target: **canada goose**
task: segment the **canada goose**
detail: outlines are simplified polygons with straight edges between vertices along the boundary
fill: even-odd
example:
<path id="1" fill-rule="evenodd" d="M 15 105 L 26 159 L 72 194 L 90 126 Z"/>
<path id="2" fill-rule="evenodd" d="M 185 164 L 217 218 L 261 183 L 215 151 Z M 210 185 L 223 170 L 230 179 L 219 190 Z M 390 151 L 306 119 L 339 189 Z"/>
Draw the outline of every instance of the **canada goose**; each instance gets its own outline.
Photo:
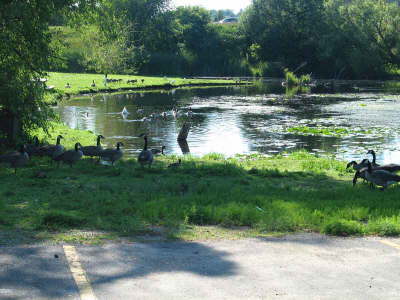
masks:
<path id="1" fill-rule="evenodd" d="M 29 157 L 35 155 L 39 148 L 39 140 L 37 136 L 36 135 L 33 139 L 34 144 L 27 144 L 26 147 L 26 152 L 28 153 Z"/>
<path id="2" fill-rule="evenodd" d="M 71 88 L 71 86 L 68 82 L 65 86 L 65 88 Z"/>
<path id="3" fill-rule="evenodd" d="M 188 113 L 187 111 L 186 116 L 191 117 L 193 116 L 193 112 L 191 107 L 190 106 Z"/>
<path id="4" fill-rule="evenodd" d="M 63 136 L 59 135 L 57 136 L 56 145 L 48 145 L 40 147 L 37 151 L 38 155 L 43 156 L 48 156 L 52 158 L 54 158 L 63 153 L 65 149 L 60 143 L 60 140 L 63 139 Z"/>
<path id="5" fill-rule="evenodd" d="M 376 163 L 376 154 L 374 150 L 369 150 L 367 154 L 372 154 L 373 158 L 372 166 L 374 170 L 384 170 L 392 173 L 400 171 L 400 165 L 396 164 L 392 164 L 380 165 Z"/>
<path id="6" fill-rule="evenodd" d="M 145 164 L 148 164 L 150 168 L 153 162 L 153 155 L 152 151 L 148 150 L 148 144 L 147 135 L 142 134 L 142 135 L 139 136 L 143 136 L 144 140 L 144 145 L 143 149 L 139 154 L 138 158 L 138 162 L 144 167 Z"/>
<path id="7" fill-rule="evenodd" d="M 0 156 L 0 163 L 4 163 L 9 164 L 12 169 L 13 167 L 16 175 L 17 172 L 17 168 L 24 167 L 29 160 L 29 156 L 27 152 L 26 151 L 26 147 L 25 145 L 21 145 L 19 151 L 17 151 Z"/>
<path id="8" fill-rule="evenodd" d="M 81 148 L 83 155 L 88 156 L 92 158 L 98 156 L 103 149 L 101 145 L 101 139 L 105 139 L 104 136 L 100 135 L 98 135 L 97 140 L 97 145 L 95 146 L 86 146 Z"/>
<path id="9" fill-rule="evenodd" d="M 175 108 L 172 109 L 172 114 L 174 118 L 177 118 L 178 114 L 177 109 Z"/>
<path id="10" fill-rule="evenodd" d="M 142 85 L 145 81 L 145 79 L 141 79 Z"/>
<path id="11" fill-rule="evenodd" d="M 356 173 L 358 173 L 365 172 L 365 176 L 368 181 L 378 186 L 382 186 L 383 189 L 387 188 L 389 185 L 394 184 L 398 182 L 400 182 L 400 176 L 394 174 L 384 170 L 373 170 L 372 165 L 369 161 L 368 163 L 368 167 L 361 170 Z M 354 184 L 354 179 L 353 182 Z"/>
<path id="12" fill-rule="evenodd" d="M 122 115 L 128 115 L 129 113 L 126 107 L 124 106 L 123 110 L 121 112 Z"/>
<path id="13" fill-rule="evenodd" d="M 372 167 L 376 167 L 380 165 L 376 163 L 376 154 L 374 150 L 370 150 L 366 153 L 368 154 L 372 154 L 373 158 L 372 165 Z"/>
<path id="14" fill-rule="evenodd" d="M 351 165 L 355 171 L 358 171 L 366 167 L 367 167 L 369 159 L 365 159 L 363 160 L 359 163 L 355 162 L 357 161 L 352 161 L 347 164 L 346 169 L 348 169 Z"/>
<path id="15" fill-rule="evenodd" d="M 58 162 L 62 162 L 70 165 L 71 168 L 72 166 L 72 165 L 81 159 L 83 155 L 83 151 L 82 153 L 81 148 L 82 147 L 80 143 L 76 143 L 75 145 L 75 149 L 66 151 L 54 158 L 54 160 Z"/>
<path id="16" fill-rule="evenodd" d="M 114 162 L 115 162 L 122 158 L 123 154 L 123 152 L 120 148 L 121 146 L 125 146 L 124 145 L 122 142 L 118 142 L 116 145 L 116 149 L 106 149 L 99 152 L 99 157 L 104 160 L 106 161 L 110 161 L 114 166 Z"/>
<path id="17" fill-rule="evenodd" d="M 96 86 L 94 79 L 91 85 L 91 87 L 96 87 Z"/>
<path id="18" fill-rule="evenodd" d="M 180 166 L 181 164 L 181 159 L 178 159 L 178 162 L 170 164 L 169 166 L 168 164 L 168 168 L 176 168 Z"/>
<path id="19" fill-rule="evenodd" d="M 164 151 L 166 148 L 166 146 L 162 146 L 160 151 L 160 149 L 151 149 L 151 152 L 155 155 L 160 155 L 158 154 L 164 155 Z"/>

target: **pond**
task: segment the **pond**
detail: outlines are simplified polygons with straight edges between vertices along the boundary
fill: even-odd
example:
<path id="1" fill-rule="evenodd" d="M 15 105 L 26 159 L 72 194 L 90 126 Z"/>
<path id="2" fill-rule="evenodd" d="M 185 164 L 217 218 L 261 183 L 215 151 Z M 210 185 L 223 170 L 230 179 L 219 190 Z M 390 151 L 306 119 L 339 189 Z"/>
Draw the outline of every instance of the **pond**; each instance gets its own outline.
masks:
<path id="1" fill-rule="evenodd" d="M 167 154 L 180 154 L 189 152 L 193 155 L 199 156 L 214 152 L 228 156 L 253 153 L 275 154 L 302 149 L 322 155 L 333 155 L 339 159 L 350 160 L 363 158 L 368 149 L 376 150 L 378 162 L 400 162 L 400 88 L 395 82 L 321 82 L 299 94 L 294 91 L 289 91 L 278 81 L 260 81 L 252 86 L 241 86 L 183 89 L 153 92 L 134 92 L 122 94 L 106 94 L 75 98 L 57 107 L 63 121 L 72 128 L 88 130 L 105 136 L 104 145 L 111 147 L 121 140 L 124 144 L 124 151 L 127 156 L 135 156 L 143 148 L 143 139 L 138 136 L 142 133 L 148 134 L 150 148 L 160 148 L 165 145 Z M 177 136 L 182 125 L 188 121 L 192 123 L 187 145 L 180 145 L 177 141 Z M 160 114 L 165 112 L 167 116 L 147 119 L 151 114 Z M 180 111 L 179 117 L 174 117 L 171 110 L 175 107 Z M 129 111 L 128 115 L 120 114 L 124 107 Z M 190 108 L 194 114 L 188 115 Z"/>

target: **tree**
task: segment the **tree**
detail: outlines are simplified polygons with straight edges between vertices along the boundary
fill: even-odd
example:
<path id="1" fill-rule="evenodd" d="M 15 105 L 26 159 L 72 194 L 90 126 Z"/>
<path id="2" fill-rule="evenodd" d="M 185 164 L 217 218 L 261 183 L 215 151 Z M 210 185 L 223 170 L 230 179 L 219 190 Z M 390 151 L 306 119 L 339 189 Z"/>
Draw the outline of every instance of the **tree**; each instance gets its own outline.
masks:
<path id="1" fill-rule="evenodd" d="M 324 0 L 253 0 L 252 5 L 245 11 L 241 17 L 241 23 L 242 29 L 246 36 L 248 47 L 252 45 L 257 45 L 261 48 L 259 52 L 260 58 L 264 61 L 279 61 L 283 66 L 294 69 L 306 61 L 309 70 L 318 65 L 317 54 L 319 38 L 325 27 L 324 18 Z"/>
<path id="2" fill-rule="evenodd" d="M 63 0 L 53 1 L 38 0 L 22 1 L 2 0 L 0 4 L 0 102 L 1 125 L 0 129 L 1 133 L 9 142 L 14 143 L 19 139 L 24 137 L 30 129 L 37 127 L 46 128 L 47 121 L 52 112 L 43 101 L 43 96 L 45 92 L 45 85 L 39 80 L 47 75 L 44 70 L 49 68 L 51 59 L 56 55 L 50 45 L 51 37 L 49 29 L 52 13 L 61 11 L 71 17 L 78 12 L 88 11 L 95 4 L 90 1 Z"/>

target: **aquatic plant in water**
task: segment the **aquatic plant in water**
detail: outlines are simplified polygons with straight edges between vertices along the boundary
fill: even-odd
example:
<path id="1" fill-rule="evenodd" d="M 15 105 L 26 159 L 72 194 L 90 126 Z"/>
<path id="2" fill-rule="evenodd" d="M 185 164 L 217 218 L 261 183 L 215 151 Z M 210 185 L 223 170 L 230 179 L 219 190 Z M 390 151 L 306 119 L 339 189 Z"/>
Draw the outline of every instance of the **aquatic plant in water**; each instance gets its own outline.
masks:
<path id="1" fill-rule="evenodd" d="M 364 130 L 360 129 L 354 130 L 349 128 L 339 127 L 319 127 L 297 126 L 295 127 L 287 128 L 287 132 L 292 133 L 294 133 L 304 135 L 313 135 L 334 136 L 339 137 L 354 134 L 370 134 L 372 130 Z"/>

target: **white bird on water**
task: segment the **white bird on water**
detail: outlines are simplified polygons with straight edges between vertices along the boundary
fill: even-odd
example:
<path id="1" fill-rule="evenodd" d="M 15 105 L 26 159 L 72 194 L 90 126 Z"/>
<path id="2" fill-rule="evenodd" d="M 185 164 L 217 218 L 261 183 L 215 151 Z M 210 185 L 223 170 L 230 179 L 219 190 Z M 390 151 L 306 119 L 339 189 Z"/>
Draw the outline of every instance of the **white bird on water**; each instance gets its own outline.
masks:
<path id="1" fill-rule="evenodd" d="M 121 113 L 123 115 L 128 115 L 129 113 L 126 107 L 124 105 L 124 107 Z"/>

